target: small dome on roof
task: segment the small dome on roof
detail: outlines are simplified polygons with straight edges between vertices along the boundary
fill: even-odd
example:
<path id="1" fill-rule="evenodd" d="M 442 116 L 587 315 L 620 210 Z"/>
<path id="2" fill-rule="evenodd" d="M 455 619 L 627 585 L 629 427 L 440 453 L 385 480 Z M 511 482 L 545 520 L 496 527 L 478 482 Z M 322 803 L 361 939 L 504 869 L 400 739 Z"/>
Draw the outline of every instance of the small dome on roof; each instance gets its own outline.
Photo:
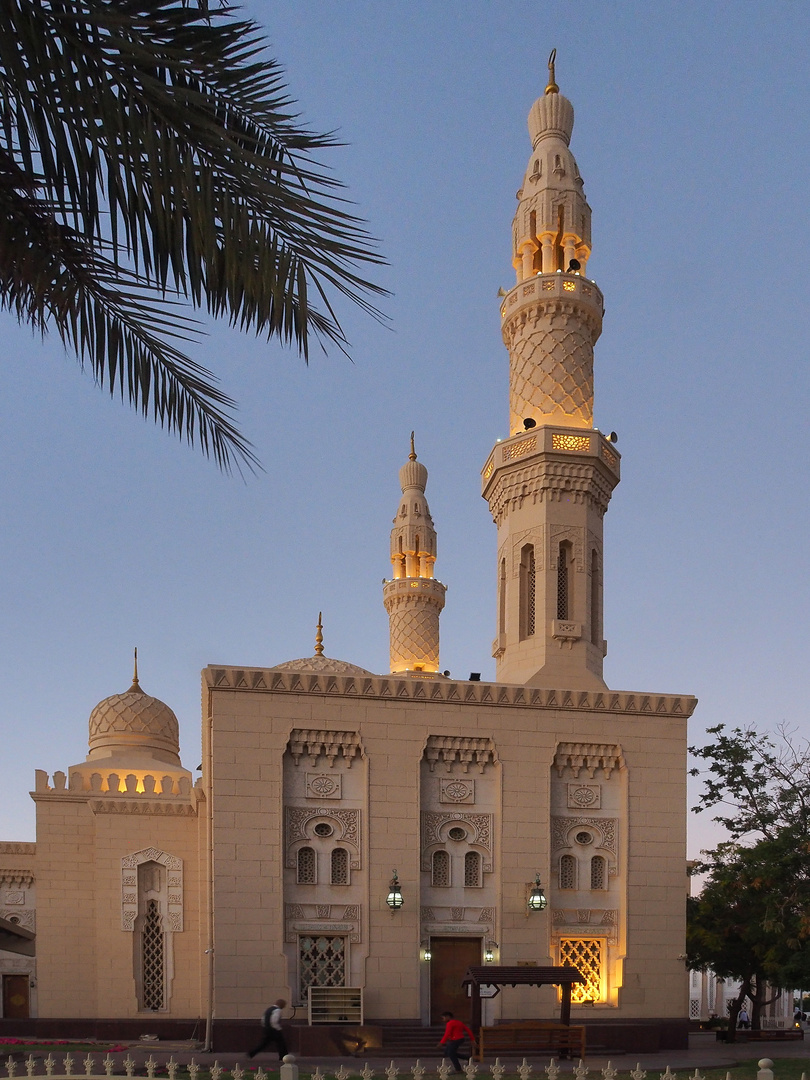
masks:
<path id="1" fill-rule="evenodd" d="M 162 701 L 145 693 L 140 686 L 136 675 L 130 688 L 126 692 L 105 698 L 95 706 L 89 717 L 89 749 L 91 757 L 103 757 L 117 751 L 134 750 L 157 755 L 163 760 L 175 759 L 179 765 L 179 725 L 173 710 Z"/>
<path id="2" fill-rule="evenodd" d="M 373 673 L 356 665 L 340 660 L 327 657 L 323 655 L 316 655 L 311 657 L 288 661 L 275 666 L 269 670 L 278 671 L 299 671 L 315 673 L 325 673 L 374 677 Z"/>

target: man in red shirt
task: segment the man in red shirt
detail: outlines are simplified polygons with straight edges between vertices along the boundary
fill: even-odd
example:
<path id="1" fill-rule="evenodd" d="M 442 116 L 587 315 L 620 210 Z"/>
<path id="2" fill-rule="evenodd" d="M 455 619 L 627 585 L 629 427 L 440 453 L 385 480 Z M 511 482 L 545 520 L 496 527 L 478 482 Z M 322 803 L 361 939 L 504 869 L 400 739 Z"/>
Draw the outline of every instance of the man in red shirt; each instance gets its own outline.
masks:
<path id="1" fill-rule="evenodd" d="M 455 1074 L 463 1071 L 459 1060 L 458 1051 L 459 1047 L 465 1038 L 469 1038 L 471 1046 L 470 1055 L 474 1052 L 475 1038 L 470 1028 L 455 1018 L 452 1012 L 447 1011 L 442 1013 L 442 1018 L 446 1024 L 444 1035 L 438 1045 L 446 1048 L 447 1055 L 452 1063 Z"/>

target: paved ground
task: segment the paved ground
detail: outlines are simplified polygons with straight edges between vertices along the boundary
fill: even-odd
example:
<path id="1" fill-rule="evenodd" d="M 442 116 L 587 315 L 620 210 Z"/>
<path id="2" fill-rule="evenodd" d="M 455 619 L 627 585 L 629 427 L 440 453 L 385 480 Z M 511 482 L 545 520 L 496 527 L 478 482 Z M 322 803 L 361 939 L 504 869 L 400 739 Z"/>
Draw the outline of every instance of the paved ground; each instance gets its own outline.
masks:
<path id="1" fill-rule="evenodd" d="M 810 1076 L 810 1042 L 778 1042 L 729 1045 L 715 1041 L 714 1033 L 701 1033 L 690 1034 L 690 1049 L 652 1054 L 618 1054 L 611 1057 L 612 1066 L 625 1075 L 638 1064 L 649 1073 L 648 1080 L 659 1080 L 655 1073 L 663 1073 L 668 1065 L 674 1070 L 690 1070 L 724 1067 L 731 1068 L 737 1061 L 766 1058 L 796 1058 L 808 1060 L 807 1071 Z M 161 1065 L 173 1057 L 178 1063 L 185 1064 L 193 1059 L 200 1065 L 207 1068 L 216 1060 L 226 1070 L 238 1064 L 244 1068 L 261 1066 L 267 1072 L 277 1072 L 278 1063 L 273 1054 L 263 1054 L 250 1061 L 242 1054 L 222 1052 L 207 1054 L 188 1042 L 129 1043 L 130 1052 L 138 1065 L 142 1065 L 151 1054 Z M 333 1073 L 343 1065 L 356 1078 L 367 1063 L 379 1080 L 383 1080 L 382 1072 L 390 1063 L 390 1057 L 364 1056 L 359 1059 L 348 1057 L 319 1058 L 307 1057 L 297 1060 L 301 1070 L 310 1072 L 318 1065 L 325 1073 Z M 589 1056 L 586 1061 L 592 1080 L 600 1080 L 596 1074 L 608 1064 L 608 1056 Z M 545 1080 L 543 1070 L 549 1059 L 529 1056 L 534 1075 Z M 435 1076 L 439 1057 L 422 1058 L 428 1080 Z M 402 1073 L 409 1071 L 414 1062 L 400 1058 L 395 1062 Z M 505 1059 L 508 1074 L 515 1074 L 517 1059 Z M 575 1063 L 560 1062 L 561 1070 L 571 1073 Z M 479 1074 L 488 1075 L 490 1062 L 479 1064 Z M 114 1055 L 117 1061 L 127 1056 L 122 1053 Z M 58 1060 L 64 1054 L 55 1053 Z"/>

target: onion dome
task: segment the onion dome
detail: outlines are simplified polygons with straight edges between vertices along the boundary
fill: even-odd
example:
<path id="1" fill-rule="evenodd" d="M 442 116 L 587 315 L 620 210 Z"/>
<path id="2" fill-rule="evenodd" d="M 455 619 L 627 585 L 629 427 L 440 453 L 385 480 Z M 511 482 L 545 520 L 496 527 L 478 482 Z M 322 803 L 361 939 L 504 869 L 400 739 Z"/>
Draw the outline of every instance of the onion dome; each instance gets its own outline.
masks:
<path id="1" fill-rule="evenodd" d="M 529 112 L 528 125 L 533 147 L 537 146 L 541 139 L 550 136 L 554 136 L 562 140 L 566 146 L 569 145 L 574 122 L 574 107 L 567 98 L 557 92 L 547 93 L 535 101 Z"/>
<path id="2" fill-rule="evenodd" d="M 89 717 L 89 758 L 107 757 L 123 751 L 135 751 L 168 762 L 179 764 L 179 725 L 173 710 L 162 701 L 145 693 L 139 685 L 136 666 L 132 685 L 126 692 L 105 698 L 95 706 Z"/>
<path id="3" fill-rule="evenodd" d="M 417 458 L 414 445 L 414 432 L 411 432 L 411 448 L 408 460 L 399 471 L 399 480 L 402 492 L 415 488 L 424 493 L 427 484 L 428 470 Z"/>

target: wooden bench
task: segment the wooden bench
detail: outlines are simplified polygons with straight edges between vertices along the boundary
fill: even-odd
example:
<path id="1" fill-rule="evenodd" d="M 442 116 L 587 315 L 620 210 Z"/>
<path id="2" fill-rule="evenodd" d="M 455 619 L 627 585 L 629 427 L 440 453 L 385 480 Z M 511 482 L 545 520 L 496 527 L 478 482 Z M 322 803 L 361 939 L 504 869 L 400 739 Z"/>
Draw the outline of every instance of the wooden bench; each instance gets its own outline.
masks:
<path id="1" fill-rule="evenodd" d="M 498 1053 L 521 1052 L 548 1052 L 553 1055 L 585 1058 L 585 1026 L 567 1026 L 549 1022 L 525 1021 L 488 1026 L 482 1026 L 479 1031 L 478 1046 L 478 1061 L 483 1061 L 485 1054 L 493 1055 Z"/>

